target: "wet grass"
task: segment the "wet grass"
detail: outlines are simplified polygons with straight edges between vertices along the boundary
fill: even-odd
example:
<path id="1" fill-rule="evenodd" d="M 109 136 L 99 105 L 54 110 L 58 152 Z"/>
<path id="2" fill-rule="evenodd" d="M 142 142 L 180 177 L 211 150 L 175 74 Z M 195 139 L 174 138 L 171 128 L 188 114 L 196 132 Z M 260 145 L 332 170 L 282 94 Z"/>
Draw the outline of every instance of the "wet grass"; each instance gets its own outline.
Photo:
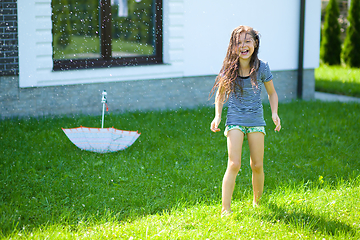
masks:
<path id="1" fill-rule="evenodd" d="M 315 69 L 315 87 L 316 91 L 331 93 L 356 97 L 360 97 L 360 68 L 351 68 L 339 66 L 335 66 L 321 65 L 319 68 Z"/>
<path id="2" fill-rule="evenodd" d="M 237 180 L 233 204 L 234 214 L 226 218 L 220 217 L 221 183 L 226 166 L 226 140 L 222 133 L 213 134 L 208 128 L 213 116 L 213 108 L 156 112 L 138 112 L 106 115 L 105 125 L 128 130 L 139 130 L 141 136 L 133 145 L 124 151 L 106 154 L 99 154 L 80 150 L 69 141 L 61 129 L 80 126 L 97 127 L 100 123 L 100 116 L 88 116 L 11 120 L 0 121 L 0 210 L 1 237 L 15 239 L 116 239 L 235 239 L 306 239 L 323 238 L 327 239 L 360 238 L 360 209 L 357 202 L 360 197 L 360 163 L 357 158 L 360 154 L 358 132 L 360 128 L 360 104 L 309 102 L 293 102 L 279 105 L 283 128 L 280 133 L 275 133 L 270 118 L 269 105 L 265 105 L 265 115 L 268 122 L 264 163 L 266 176 L 264 197 L 260 208 L 253 209 L 251 205 L 251 174 L 248 148 L 244 147 L 242 168 Z"/>

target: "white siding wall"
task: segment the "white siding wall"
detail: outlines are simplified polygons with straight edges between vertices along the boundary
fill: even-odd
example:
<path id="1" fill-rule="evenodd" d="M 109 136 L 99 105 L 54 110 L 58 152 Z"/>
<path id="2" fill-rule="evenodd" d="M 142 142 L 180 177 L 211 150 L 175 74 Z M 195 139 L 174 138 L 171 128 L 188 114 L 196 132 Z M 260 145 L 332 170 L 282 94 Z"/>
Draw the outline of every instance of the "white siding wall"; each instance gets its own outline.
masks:
<path id="1" fill-rule="evenodd" d="M 306 0 L 306 12 L 305 27 L 304 60 L 304 69 L 313 69 L 319 67 L 320 39 L 321 17 L 321 0 Z"/>
<path id="2" fill-rule="evenodd" d="M 133 80 L 160 79 L 179 77 L 210 75 L 217 74 L 221 66 L 229 40 L 232 29 L 241 24 L 252 26 L 261 32 L 261 39 L 260 58 L 269 62 L 272 70 L 293 70 L 297 68 L 300 1 L 278 0 L 267 1 L 263 0 L 242 1 L 225 0 L 221 1 L 211 0 L 163 0 L 164 12 L 164 65 L 136 66 L 112 68 L 64 71 L 52 72 L 51 0 L 18 0 L 20 87 L 44 86 Z M 304 64 L 305 68 L 317 68 L 319 61 L 320 15 L 321 0 L 308 0 L 306 7 L 305 53 Z"/>
<path id="3" fill-rule="evenodd" d="M 263 0 L 241 1 L 226 0 L 222 1 L 201 1 L 185 0 L 186 17 L 185 20 L 185 68 L 184 70 L 186 75 L 196 75 L 217 74 L 220 69 L 229 41 L 232 30 L 239 25 L 247 25 L 252 27 L 259 31 L 261 35 L 261 43 L 259 57 L 269 62 L 270 66 L 272 70 L 295 70 L 298 66 L 298 56 L 299 36 L 300 0 L 275 0 L 267 1 Z M 304 68 L 316 68 L 319 63 L 320 27 L 321 0 L 306 0 L 306 20 Z"/>

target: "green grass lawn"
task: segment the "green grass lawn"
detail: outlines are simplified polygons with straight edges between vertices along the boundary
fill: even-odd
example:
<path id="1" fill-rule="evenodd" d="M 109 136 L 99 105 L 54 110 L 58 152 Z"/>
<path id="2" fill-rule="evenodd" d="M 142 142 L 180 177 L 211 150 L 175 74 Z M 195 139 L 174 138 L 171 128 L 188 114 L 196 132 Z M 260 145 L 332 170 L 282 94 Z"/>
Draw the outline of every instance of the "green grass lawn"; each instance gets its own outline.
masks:
<path id="1" fill-rule="evenodd" d="M 332 93 L 351 96 L 360 97 L 360 68 L 350 68 L 339 66 L 335 66 L 321 65 L 319 68 L 315 69 L 315 87 L 316 91 Z"/>
<path id="2" fill-rule="evenodd" d="M 265 104 L 265 115 L 268 123 L 265 144 L 265 189 L 260 208 L 252 208 L 251 170 L 249 164 L 249 152 L 246 143 L 243 149 L 243 164 L 236 183 L 233 204 L 234 215 L 221 219 L 221 184 L 227 161 L 226 139 L 222 133 L 212 133 L 209 128 L 214 112 L 214 108 L 155 112 L 137 112 L 106 115 L 105 125 L 128 130 L 139 130 L 141 136 L 133 145 L 124 151 L 114 153 L 100 154 L 80 150 L 69 141 L 61 129 L 81 126 L 98 127 L 101 120 L 99 116 L 62 117 L 0 121 L 0 238 L 6 239 L 213 239 L 360 239 L 360 233 L 360 176 L 359 145 L 360 113 L 360 104 L 311 102 L 296 101 L 278 105 L 283 128 L 280 133 L 274 133 L 269 106 Z"/>

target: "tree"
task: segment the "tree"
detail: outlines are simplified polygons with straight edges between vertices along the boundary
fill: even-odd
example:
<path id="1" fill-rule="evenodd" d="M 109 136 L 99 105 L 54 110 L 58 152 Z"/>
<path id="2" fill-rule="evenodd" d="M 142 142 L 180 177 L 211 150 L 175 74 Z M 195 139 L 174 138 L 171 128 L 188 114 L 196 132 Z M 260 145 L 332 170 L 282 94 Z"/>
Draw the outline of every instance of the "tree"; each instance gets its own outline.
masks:
<path id="1" fill-rule="evenodd" d="M 342 57 L 346 65 L 350 66 L 351 67 L 360 67 L 360 0 L 352 0 L 351 5 L 349 10 L 348 19 L 349 25 L 347 28 L 346 32 L 346 36 L 342 53 Z"/>
<path id="2" fill-rule="evenodd" d="M 340 64 L 341 47 L 340 30 L 340 25 L 338 21 L 339 14 L 339 8 L 336 0 L 330 0 L 326 8 L 326 12 L 324 26 L 322 33 L 322 37 L 320 51 L 320 57 L 323 62 L 331 65 L 335 65 Z"/>

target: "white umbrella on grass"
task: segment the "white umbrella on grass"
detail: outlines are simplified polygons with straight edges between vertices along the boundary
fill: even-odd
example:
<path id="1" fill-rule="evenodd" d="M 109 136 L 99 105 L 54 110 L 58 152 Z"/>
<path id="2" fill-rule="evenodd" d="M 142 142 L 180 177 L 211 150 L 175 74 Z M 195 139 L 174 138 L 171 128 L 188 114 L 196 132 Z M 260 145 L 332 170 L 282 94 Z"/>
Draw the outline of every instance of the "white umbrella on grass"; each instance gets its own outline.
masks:
<path id="1" fill-rule="evenodd" d="M 105 106 L 107 102 L 106 96 L 107 96 L 106 90 L 102 92 L 102 101 L 103 106 L 102 115 L 102 121 L 101 128 L 92 128 L 80 126 L 79 128 L 62 129 L 67 136 L 75 145 L 81 149 L 94 152 L 101 153 L 114 152 L 125 149 L 133 144 L 140 135 L 137 131 L 129 131 L 121 130 L 114 128 L 104 128 L 104 122 Z"/>

